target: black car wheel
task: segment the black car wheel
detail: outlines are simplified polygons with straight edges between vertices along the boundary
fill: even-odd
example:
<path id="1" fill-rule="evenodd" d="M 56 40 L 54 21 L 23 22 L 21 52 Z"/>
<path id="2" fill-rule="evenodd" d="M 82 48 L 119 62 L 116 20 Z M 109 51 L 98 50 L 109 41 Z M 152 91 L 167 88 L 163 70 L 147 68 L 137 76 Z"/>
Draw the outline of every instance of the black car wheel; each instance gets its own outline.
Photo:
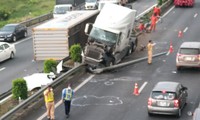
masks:
<path id="1" fill-rule="evenodd" d="M 183 68 L 179 66 L 178 66 L 176 67 L 178 72 L 179 71 Z"/>
<path id="2" fill-rule="evenodd" d="M 25 33 L 24 31 L 24 38 L 26 38 L 28 36 L 26 31 Z"/>
<path id="3" fill-rule="evenodd" d="M 148 111 L 148 116 L 152 116 L 153 114 L 149 112 Z"/>
<path id="4" fill-rule="evenodd" d="M 13 59 L 14 58 L 14 54 L 15 53 L 11 52 L 10 57 L 10 59 Z"/>
<path id="5" fill-rule="evenodd" d="M 16 42 L 17 40 L 16 36 L 13 36 L 13 42 Z"/>
<path id="6" fill-rule="evenodd" d="M 181 113 L 182 113 L 181 109 L 179 107 L 178 114 L 177 113 L 176 117 L 179 118 L 181 117 Z"/>

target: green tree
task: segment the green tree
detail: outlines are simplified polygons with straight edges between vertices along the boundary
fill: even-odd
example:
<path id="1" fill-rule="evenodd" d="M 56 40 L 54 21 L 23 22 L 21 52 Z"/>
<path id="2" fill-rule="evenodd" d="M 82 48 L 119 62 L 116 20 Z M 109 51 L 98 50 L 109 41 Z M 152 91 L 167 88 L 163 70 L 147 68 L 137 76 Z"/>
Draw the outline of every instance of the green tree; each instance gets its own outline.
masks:
<path id="1" fill-rule="evenodd" d="M 54 71 L 56 71 L 57 61 L 52 59 L 47 59 L 49 60 L 45 60 L 44 63 L 44 70 L 43 68 L 44 73 L 56 72 Z"/>
<path id="2" fill-rule="evenodd" d="M 75 62 L 81 62 L 81 50 L 82 52 L 80 44 L 75 44 L 71 46 L 70 49 L 70 58 Z"/>
<path id="3" fill-rule="evenodd" d="M 12 81 L 12 92 L 14 99 L 19 99 L 17 98 L 21 97 L 21 99 L 25 99 L 28 97 L 28 93 L 27 89 L 28 91 L 26 82 L 23 78 L 19 78 Z"/>
<path id="4" fill-rule="evenodd" d="M 162 0 L 158 0 L 158 5 L 161 6 L 163 2 Z"/>

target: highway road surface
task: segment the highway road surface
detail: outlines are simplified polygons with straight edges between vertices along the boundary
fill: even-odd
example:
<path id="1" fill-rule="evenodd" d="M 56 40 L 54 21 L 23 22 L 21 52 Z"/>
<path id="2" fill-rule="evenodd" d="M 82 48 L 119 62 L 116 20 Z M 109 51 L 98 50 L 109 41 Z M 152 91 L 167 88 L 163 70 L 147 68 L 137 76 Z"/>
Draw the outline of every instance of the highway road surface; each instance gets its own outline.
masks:
<path id="1" fill-rule="evenodd" d="M 139 63 L 115 70 L 114 71 L 96 75 L 89 75 L 87 79 L 85 78 L 80 78 L 87 84 L 81 84 L 81 88 L 76 89 L 75 95 L 72 102 L 72 107 L 70 116 L 69 120 L 192 120 L 191 114 L 198 105 L 200 98 L 199 90 L 200 80 L 199 69 L 190 68 L 188 69 L 184 69 L 180 72 L 176 70 L 175 60 L 178 48 L 182 42 L 187 41 L 200 41 L 200 37 L 199 30 L 200 26 L 199 22 L 200 18 L 199 14 L 200 8 L 200 0 L 197 0 L 193 8 L 176 8 L 172 7 L 164 16 L 162 23 L 158 22 L 156 31 L 151 33 L 147 36 L 151 39 L 157 44 L 154 48 L 154 53 L 159 53 L 168 50 L 170 41 L 171 41 L 174 49 L 174 52 L 168 55 L 161 56 L 153 59 L 152 65 L 148 65 L 146 60 Z M 188 94 L 189 94 L 187 104 L 182 112 L 182 116 L 179 118 L 172 116 L 160 115 L 148 116 L 147 109 L 147 101 L 149 97 L 151 91 L 155 84 L 160 81 L 175 81 L 181 83 L 188 88 Z M 36 120 L 46 120 L 45 111 L 45 105 L 34 111 L 23 119 Z M 57 120 L 65 120 L 64 106 L 59 100 L 56 104 L 55 116 Z M 140 95 L 138 96 L 133 95 L 134 83 L 138 83 L 139 87 Z M 145 50 L 133 54 L 135 58 L 138 57 L 146 57 L 147 53 Z M 178 38 L 178 32 L 179 30 L 183 31 L 183 38 Z M 56 95 L 56 100 L 60 99 L 61 93 Z"/>

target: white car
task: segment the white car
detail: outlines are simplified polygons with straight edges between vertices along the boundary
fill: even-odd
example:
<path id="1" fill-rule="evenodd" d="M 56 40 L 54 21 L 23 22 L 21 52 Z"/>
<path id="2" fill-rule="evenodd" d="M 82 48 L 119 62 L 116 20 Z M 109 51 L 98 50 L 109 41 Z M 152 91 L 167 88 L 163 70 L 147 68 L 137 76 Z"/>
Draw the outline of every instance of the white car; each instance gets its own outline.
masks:
<path id="1" fill-rule="evenodd" d="M 14 44 L 10 44 L 5 42 L 0 42 L 0 62 L 4 61 L 5 60 L 14 58 L 14 57 L 16 53 L 15 45 Z"/>
<path id="2" fill-rule="evenodd" d="M 54 78 L 56 78 L 56 75 L 54 73 L 50 72 L 51 73 L 35 73 L 29 76 L 24 77 L 23 79 L 26 81 L 27 85 L 28 91 L 34 91 L 40 89 L 40 88 L 49 84 L 52 83 Z"/>
<path id="3" fill-rule="evenodd" d="M 69 12 L 73 10 L 73 6 L 70 4 L 63 4 L 59 5 L 56 5 L 54 6 L 53 15 L 54 18 L 58 18 L 62 16 L 63 16 Z"/>

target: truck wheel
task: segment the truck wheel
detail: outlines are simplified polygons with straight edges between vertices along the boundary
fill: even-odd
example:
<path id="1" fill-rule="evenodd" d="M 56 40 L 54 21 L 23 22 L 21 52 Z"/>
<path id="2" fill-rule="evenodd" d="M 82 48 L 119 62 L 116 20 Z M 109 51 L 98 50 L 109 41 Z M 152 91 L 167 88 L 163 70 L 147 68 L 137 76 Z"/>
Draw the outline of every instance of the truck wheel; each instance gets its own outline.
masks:
<path id="1" fill-rule="evenodd" d="M 115 60 L 113 59 L 111 59 L 107 61 L 106 66 L 107 67 L 113 66 L 115 64 Z"/>
<path id="2" fill-rule="evenodd" d="M 130 47 L 129 47 L 127 55 L 131 55 L 133 51 L 133 45 L 132 43 Z"/>
<path id="3" fill-rule="evenodd" d="M 133 52 L 136 50 L 138 42 L 138 38 L 137 40 L 136 38 L 135 43 L 133 43 Z"/>

